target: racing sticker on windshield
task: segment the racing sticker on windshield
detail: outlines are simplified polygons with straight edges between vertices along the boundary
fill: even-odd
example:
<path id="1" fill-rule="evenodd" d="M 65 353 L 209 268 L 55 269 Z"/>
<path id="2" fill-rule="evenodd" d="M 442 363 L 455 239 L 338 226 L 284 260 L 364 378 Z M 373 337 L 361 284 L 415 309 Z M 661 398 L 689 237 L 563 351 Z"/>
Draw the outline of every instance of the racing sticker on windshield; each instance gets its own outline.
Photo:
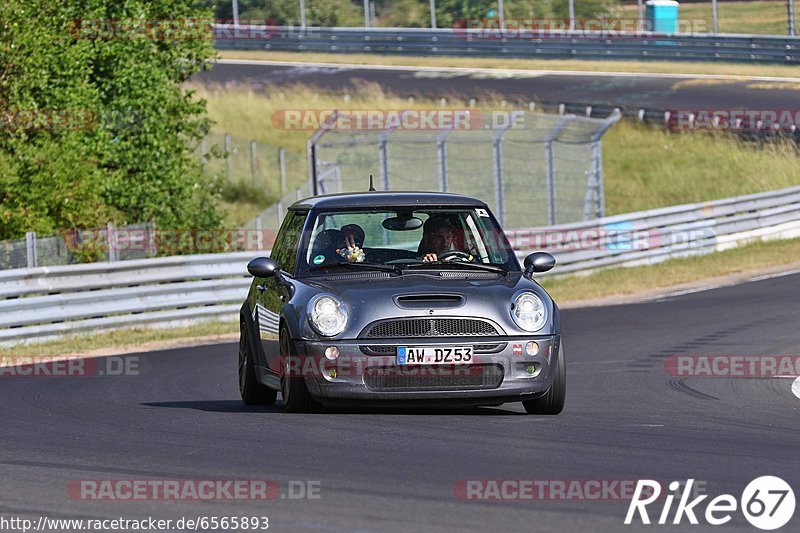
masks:
<path id="1" fill-rule="evenodd" d="M 489 216 L 488 212 L 484 209 L 480 208 L 478 208 L 477 207 L 476 212 L 479 217 L 484 217 L 488 218 Z"/>
<path id="2" fill-rule="evenodd" d="M 325 260 L 325 256 L 323 255 L 317 255 L 312 260 L 315 265 L 318 265 L 324 262 Z"/>

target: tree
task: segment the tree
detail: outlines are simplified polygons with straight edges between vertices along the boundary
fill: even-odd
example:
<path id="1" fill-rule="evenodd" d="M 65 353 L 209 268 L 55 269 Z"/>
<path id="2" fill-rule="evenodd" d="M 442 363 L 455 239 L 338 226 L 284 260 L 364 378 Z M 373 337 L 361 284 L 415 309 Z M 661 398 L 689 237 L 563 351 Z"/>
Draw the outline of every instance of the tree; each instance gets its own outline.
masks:
<path id="1" fill-rule="evenodd" d="M 214 54 L 209 12 L 196 10 L 192 0 L 74 0 L 4 0 L 0 6 L 0 239 L 18 238 L 27 230 L 46 232 L 69 228 L 98 226 L 109 220 L 122 224 L 154 220 L 161 228 L 207 228 L 219 226 L 212 184 L 202 178 L 193 147 L 209 128 L 204 103 L 180 85 L 203 67 Z"/>

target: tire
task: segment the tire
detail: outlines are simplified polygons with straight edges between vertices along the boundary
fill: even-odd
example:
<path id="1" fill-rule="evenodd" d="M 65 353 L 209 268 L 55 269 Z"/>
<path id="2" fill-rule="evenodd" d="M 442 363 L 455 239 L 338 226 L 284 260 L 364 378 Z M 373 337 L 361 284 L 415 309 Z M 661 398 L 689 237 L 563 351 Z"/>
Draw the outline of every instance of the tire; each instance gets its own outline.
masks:
<path id="1" fill-rule="evenodd" d="M 291 376 L 289 370 L 293 366 L 290 364 L 291 358 L 295 356 L 293 352 L 292 345 L 288 330 L 284 326 L 280 332 L 279 339 L 281 360 L 283 361 L 283 371 L 281 377 L 281 389 L 286 411 L 293 413 L 307 413 L 318 412 L 322 410 L 322 404 L 313 399 L 310 394 L 307 387 L 303 376 Z"/>
<path id="2" fill-rule="evenodd" d="M 544 395 L 537 398 L 522 402 L 527 414 L 552 415 L 556 415 L 562 412 L 565 403 L 566 387 L 566 374 L 565 351 L 561 342 L 557 363 L 556 374 L 550 389 Z"/>
<path id="3" fill-rule="evenodd" d="M 255 366 L 250 341 L 250 337 L 245 323 L 243 320 L 240 325 L 239 358 L 239 385 L 242 401 L 247 405 L 273 405 L 277 397 L 277 391 L 266 386 L 258 382 L 256 375 Z"/>

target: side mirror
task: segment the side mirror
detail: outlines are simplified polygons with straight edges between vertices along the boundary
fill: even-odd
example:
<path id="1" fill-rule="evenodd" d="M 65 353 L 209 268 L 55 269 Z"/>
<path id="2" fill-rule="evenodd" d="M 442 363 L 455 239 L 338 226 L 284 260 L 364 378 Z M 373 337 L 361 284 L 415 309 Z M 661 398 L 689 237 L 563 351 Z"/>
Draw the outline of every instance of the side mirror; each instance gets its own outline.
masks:
<path id="1" fill-rule="evenodd" d="M 250 261 L 247 266 L 248 273 L 257 278 L 265 278 L 273 276 L 279 271 L 279 264 L 273 259 L 266 257 L 259 257 Z"/>
<path id="2" fill-rule="evenodd" d="M 544 252 L 535 252 L 528 255 L 524 260 L 525 274 L 529 276 L 535 273 L 539 273 L 549 271 L 555 266 L 556 262 L 555 257 L 548 253 Z"/>

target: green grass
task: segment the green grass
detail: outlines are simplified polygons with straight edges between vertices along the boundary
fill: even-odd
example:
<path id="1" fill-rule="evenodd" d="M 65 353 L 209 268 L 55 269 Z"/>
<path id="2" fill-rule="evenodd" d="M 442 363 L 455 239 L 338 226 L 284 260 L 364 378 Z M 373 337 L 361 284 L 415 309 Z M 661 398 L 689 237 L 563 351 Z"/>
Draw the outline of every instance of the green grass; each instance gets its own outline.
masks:
<path id="1" fill-rule="evenodd" d="M 721 33 L 767 34 L 785 35 L 788 33 L 788 24 L 787 5 L 785 1 L 726 2 L 718 2 L 718 28 Z M 693 4 L 682 3 L 679 7 L 679 19 L 686 29 L 681 25 L 682 31 L 688 31 L 688 28 L 693 28 L 695 32 L 710 33 L 713 29 L 713 19 L 711 1 Z M 619 15 L 624 18 L 636 18 L 637 6 L 634 4 L 617 8 Z"/>
<path id="2" fill-rule="evenodd" d="M 723 135 L 693 132 L 679 133 L 668 133 L 655 128 L 624 121 L 611 128 L 603 138 L 604 172 L 607 214 L 617 214 L 686 203 L 698 202 L 800 185 L 800 155 L 796 146 L 789 142 L 761 145 L 754 144 Z"/>
<path id="3" fill-rule="evenodd" d="M 105 349 L 116 349 L 120 347 L 131 346 L 139 347 L 148 343 L 159 343 L 230 334 L 238 332 L 238 321 L 216 321 L 176 328 L 158 328 L 138 327 L 113 330 L 101 333 L 76 335 L 42 343 L 9 347 L 0 347 L 0 357 L 70 355 Z"/>
<path id="4" fill-rule="evenodd" d="M 539 281 L 556 300 L 561 303 L 581 301 L 611 296 L 631 294 L 638 292 L 661 288 L 743 272 L 754 271 L 765 268 L 796 263 L 800 257 L 800 238 L 796 239 L 757 242 L 729 250 L 700 256 L 671 260 L 653 265 L 626 268 L 622 267 L 604 270 L 585 276 L 576 275 L 554 278 L 543 277 Z"/>
<path id="5" fill-rule="evenodd" d="M 219 51 L 219 57 L 223 59 L 240 59 L 294 62 L 311 62 L 401 66 L 448 67 L 491 69 L 513 69 L 559 71 L 610 72 L 656 73 L 673 74 L 695 74 L 746 77 L 760 76 L 796 78 L 800 76 L 799 68 L 793 66 L 773 65 L 758 65 L 717 62 L 693 62 L 601 60 L 523 59 L 450 57 L 436 57 L 392 56 L 361 54 L 344 54 L 289 52 L 243 51 Z"/>

